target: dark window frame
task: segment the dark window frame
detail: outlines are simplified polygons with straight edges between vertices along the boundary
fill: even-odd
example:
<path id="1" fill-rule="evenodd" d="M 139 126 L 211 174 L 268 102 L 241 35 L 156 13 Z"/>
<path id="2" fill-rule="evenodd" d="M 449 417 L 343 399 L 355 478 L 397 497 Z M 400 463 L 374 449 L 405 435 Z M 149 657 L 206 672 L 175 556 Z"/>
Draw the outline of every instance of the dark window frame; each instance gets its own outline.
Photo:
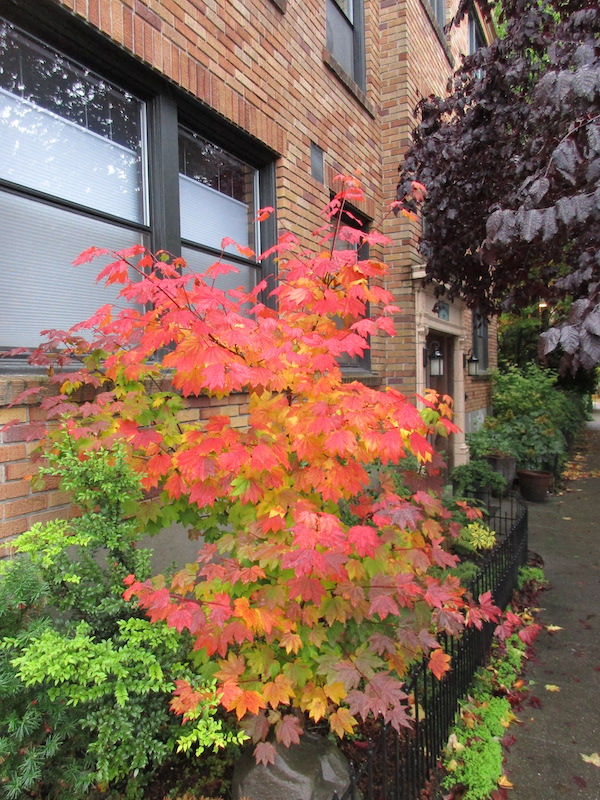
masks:
<path id="1" fill-rule="evenodd" d="M 279 154 L 251 135 L 224 120 L 212 109 L 140 62 L 132 55 L 68 11 L 47 0 L 38 0 L 34 14 L 27 3 L 12 2 L 8 8 L 2 10 L 1 18 L 73 61 L 139 98 L 146 107 L 146 124 L 148 224 L 126 221 L 114 216 L 1 179 L 0 190 L 26 197 L 96 219 L 139 231 L 148 237 L 152 251 L 165 250 L 176 256 L 180 254 L 182 242 L 179 227 L 178 149 L 177 128 L 182 124 L 257 169 L 259 174 L 259 195 L 256 199 L 256 207 L 276 206 L 275 183 L 275 162 Z M 276 269 L 274 259 L 270 258 L 257 265 L 257 280 L 266 279 L 269 284 L 261 299 L 268 304 L 274 303 L 267 295 L 273 286 Z M 276 243 L 277 231 L 276 217 L 273 213 L 266 221 L 259 223 L 261 250 L 266 249 Z M 20 358 L 0 360 L 0 370 L 22 371 L 26 363 Z M 253 262 L 233 254 L 227 259 L 247 265 Z M 218 258 L 221 251 L 207 249 Z M 0 341 L 0 350 L 8 348 Z"/>

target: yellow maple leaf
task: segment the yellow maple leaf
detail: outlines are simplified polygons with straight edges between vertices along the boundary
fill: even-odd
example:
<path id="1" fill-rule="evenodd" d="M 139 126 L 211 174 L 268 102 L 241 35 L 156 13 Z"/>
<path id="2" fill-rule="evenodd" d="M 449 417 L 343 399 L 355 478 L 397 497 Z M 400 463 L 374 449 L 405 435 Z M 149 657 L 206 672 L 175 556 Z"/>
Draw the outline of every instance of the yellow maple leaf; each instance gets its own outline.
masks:
<path id="1" fill-rule="evenodd" d="M 500 721 L 504 728 L 508 728 L 512 723 L 518 719 L 512 712 L 508 711 L 502 717 Z"/>
<path id="2" fill-rule="evenodd" d="M 505 774 L 503 774 L 498 781 L 498 785 L 503 788 L 513 788 L 514 785 L 510 781 Z"/>
<path id="3" fill-rule="evenodd" d="M 547 631 L 552 633 L 563 629 L 562 627 L 555 625 L 547 625 L 546 628 Z"/>
<path id="4" fill-rule="evenodd" d="M 266 683 L 263 688 L 262 693 L 264 700 L 268 704 L 274 709 L 280 704 L 287 705 L 295 694 L 289 682 L 284 675 L 280 674 L 272 681 Z"/>
<path id="5" fill-rule="evenodd" d="M 324 686 L 324 691 L 327 697 L 337 706 L 347 695 L 347 691 L 343 682 L 339 681 L 336 681 L 332 683 Z"/>
<path id="6" fill-rule="evenodd" d="M 324 693 L 322 689 L 319 689 L 310 700 L 307 705 L 307 710 L 310 717 L 317 722 L 326 714 L 328 703 Z"/>
<path id="7" fill-rule="evenodd" d="M 296 633 L 290 631 L 283 634 L 280 639 L 280 643 L 285 649 L 288 654 L 292 652 L 297 653 L 303 645 L 302 640 L 300 636 Z"/>
<path id="8" fill-rule="evenodd" d="M 342 739 L 345 733 L 352 734 L 357 721 L 350 713 L 348 709 L 344 708 L 339 708 L 338 710 L 331 714 L 328 720 L 331 729 Z"/>
<path id="9" fill-rule="evenodd" d="M 597 751 L 589 755 L 580 754 L 583 761 L 587 763 L 590 763 L 600 768 L 600 755 Z"/>
<path id="10" fill-rule="evenodd" d="M 545 684 L 545 689 L 550 692 L 560 692 L 560 687 L 556 685 L 552 684 Z"/>

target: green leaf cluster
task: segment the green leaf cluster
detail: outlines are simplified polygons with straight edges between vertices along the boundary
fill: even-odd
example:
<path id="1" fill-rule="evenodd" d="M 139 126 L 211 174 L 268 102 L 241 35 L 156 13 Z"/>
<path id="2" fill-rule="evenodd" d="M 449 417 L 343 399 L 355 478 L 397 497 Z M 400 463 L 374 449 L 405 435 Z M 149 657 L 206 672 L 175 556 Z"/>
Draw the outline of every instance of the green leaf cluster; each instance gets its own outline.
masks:
<path id="1" fill-rule="evenodd" d="M 552 471 L 558 476 L 569 449 L 587 417 L 586 401 L 579 393 L 563 391 L 557 387 L 557 377 L 554 372 L 535 364 L 530 364 L 522 369 L 512 366 L 493 375 L 492 401 L 494 414 L 486 419 L 482 428 L 467 437 L 471 456 L 476 459 L 486 455 L 514 455 L 518 468 L 540 469 Z"/>
<path id="2" fill-rule="evenodd" d="M 119 448 L 80 455 L 69 436 L 59 438 L 41 473 L 61 477 L 62 488 L 71 492 L 82 513 L 77 518 L 37 524 L 15 541 L 16 557 L 0 564 L 0 799 L 17 800 L 28 798 L 85 798 L 92 789 L 104 791 L 104 797 L 138 798 L 155 772 L 179 754 L 196 754 L 240 742 L 244 734 L 232 731 L 216 711 L 218 703 L 214 682 L 203 686 L 204 698 L 194 718 L 183 721 L 170 710 L 170 701 L 176 680 L 189 680 L 193 669 L 187 659 L 191 642 L 164 623 L 151 624 L 134 603 L 123 600 L 123 580 L 127 574 L 150 575 L 150 550 L 137 545 L 141 535 L 135 512 L 141 497 L 139 482 Z"/>

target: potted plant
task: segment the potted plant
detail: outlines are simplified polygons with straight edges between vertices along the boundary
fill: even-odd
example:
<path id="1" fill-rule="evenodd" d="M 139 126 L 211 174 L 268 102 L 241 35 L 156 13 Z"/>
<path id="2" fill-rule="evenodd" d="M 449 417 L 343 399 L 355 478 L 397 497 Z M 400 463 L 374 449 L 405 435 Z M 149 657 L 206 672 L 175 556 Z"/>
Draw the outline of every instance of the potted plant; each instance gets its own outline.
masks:
<path id="1" fill-rule="evenodd" d="M 519 481 L 519 488 L 524 499 L 534 502 L 543 502 L 546 498 L 547 494 L 551 487 L 554 476 L 558 472 L 561 456 L 566 452 L 566 444 L 563 434 L 553 426 L 545 415 L 528 414 L 514 419 L 513 425 L 520 442 L 517 474 Z"/>
<path id="2" fill-rule="evenodd" d="M 471 458 L 488 462 L 492 469 L 503 477 L 506 483 L 506 489 L 510 488 L 514 482 L 516 474 L 516 457 L 517 443 L 514 431 L 502 421 L 489 416 L 482 427 L 475 432 L 468 435 L 467 440 Z"/>

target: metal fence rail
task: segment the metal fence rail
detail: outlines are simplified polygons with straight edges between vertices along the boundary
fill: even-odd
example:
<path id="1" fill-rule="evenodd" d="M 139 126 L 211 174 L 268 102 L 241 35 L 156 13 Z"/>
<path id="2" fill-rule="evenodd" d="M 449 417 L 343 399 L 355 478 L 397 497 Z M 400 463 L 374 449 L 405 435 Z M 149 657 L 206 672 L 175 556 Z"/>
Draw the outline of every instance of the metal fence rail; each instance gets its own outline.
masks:
<path id="1" fill-rule="evenodd" d="M 491 643 L 495 623 L 486 623 L 480 631 L 473 627 L 465 629 L 459 640 L 442 634 L 441 644 L 452 659 L 450 670 L 440 682 L 427 668 L 425 659 L 410 675 L 405 690 L 414 697 L 415 725 L 399 734 L 390 727 L 382 725 L 376 737 L 368 742 L 361 758 L 351 764 L 351 783 L 340 799 L 336 792 L 332 800 L 416 800 L 425 786 L 446 741 L 456 713 L 459 699 L 466 694 L 477 668 L 485 662 Z M 480 572 L 467 588 L 476 599 L 485 592 L 491 591 L 496 604 L 502 608 L 508 604 L 517 581 L 518 568 L 526 562 L 528 526 L 526 506 L 513 494 L 498 501 L 499 505 L 486 521 L 497 534 L 497 544 L 482 561 Z"/>

